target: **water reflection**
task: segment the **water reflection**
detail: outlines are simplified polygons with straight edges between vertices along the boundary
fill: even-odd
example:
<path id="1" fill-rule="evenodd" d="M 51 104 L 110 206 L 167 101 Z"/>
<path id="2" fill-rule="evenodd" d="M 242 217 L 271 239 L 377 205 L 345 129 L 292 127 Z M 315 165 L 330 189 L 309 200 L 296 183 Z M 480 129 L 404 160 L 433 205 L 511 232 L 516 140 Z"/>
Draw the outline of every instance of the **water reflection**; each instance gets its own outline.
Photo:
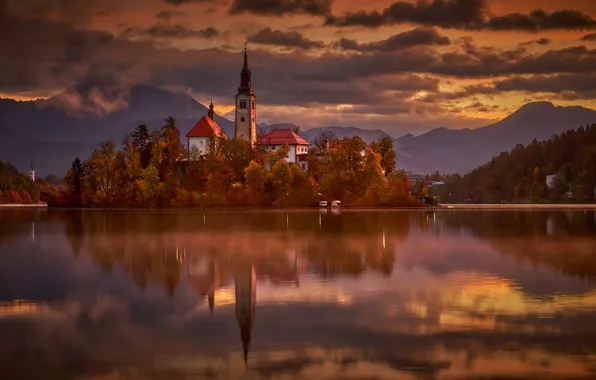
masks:
<path id="1" fill-rule="evenodd" d="M 414 212 L 299 212 L 191 213 L 1 211 L 0 220 L 0 378 L 160 379 L 183 378 L 484 378 L 505 377 L 528 378 L 569 378 L 593 375 L 596 368 L 596 272 L 596 220 L 593 212 Z"/>

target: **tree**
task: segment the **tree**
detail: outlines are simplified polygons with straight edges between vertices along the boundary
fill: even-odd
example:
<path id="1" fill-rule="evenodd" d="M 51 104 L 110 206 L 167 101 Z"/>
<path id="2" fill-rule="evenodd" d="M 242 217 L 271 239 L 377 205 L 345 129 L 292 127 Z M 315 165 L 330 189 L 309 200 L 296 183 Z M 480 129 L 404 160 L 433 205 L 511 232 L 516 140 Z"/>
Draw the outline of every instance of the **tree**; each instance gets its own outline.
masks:
<path id="1" fill-rule="evenodd" d="M 536 201 L 542 198 L 543 189 L 542 187 L 538 181 L 534 181 L 533 185 L 532 183 L 531 193 L 532 201 Z"/>
<path id="2" fill-rule="evenodd" d="M 560 173 L 555 176 L 554 182 L 549 195 L 551 200 L 556 201 L 561 201 L 565 196 L 569 188 L 566 180 Z"/>
<path id="3" fill-rule="evenodd" d="M 393 140 L 387 136 L 382 138 L 378 141 L 371 143 L 371 149 L 375 152 L 381 156 L 381 160 L 380 164 L 384 171 L 384 175 L 388 175 L 395 171 L 396 165 L 396 155 L 393 146 Z"/>
<path id="4" fill-rule="evenodd" d="M 253 160 L 244 170 L 245 185 L 248 192 L 249 197 L 255 205 L 262 205 L 264 201 L 265 195 L 265 186 L 268 178 L 268 174 L 264 168 L 260 164 Z"/>
<path id="5" fill-rule="evenodd" d="M 115 148 L 113 142 L 101 142 L 99 150 L 95 150 L 88 162 L 90 172 L 97 187 L 100 192 L 98 195 L 102 198 L 105 197 L 110 204 L 113 200 L 117 186 L 115 172 Z"/>
<path id="6" fill-rule="evenodd" d="M 159 173 L 157 169 L 152 164 L 146 168 L 142 170 L 141 174 L 142 182 L 142 190 L 143 196 L 146 200 L 150 200 L 154 198 L 160 189 L 163 185 L 160 181 L 159 177 Z"/>
<path id="7" fill-rule="evenodd" d="M 142 168 L 141 161 L 141 151 L 135 145 L 132 135 L 127 135 L 123 142 L 124 158 L 124 163 L 126 167 L 127 173 L 131 179 L 139 176 Z"/>
<path id="8" fill-rule="evenodd" d="M 288 163 L 284 160 L 278 160 L 272 168 L 271 173 L 272 183 L 275 189 L 276 203 L 279 205 L 286 205 L 288 201 L 287 198 L 292 188 L 293 178 L 292 172 Z"/>
<path id="9" fill-rule="evenodd" d="M 149 164 L 151 152 L 151 140 L 149 131 L 146 125 L 143 124 L 138 126 L 132 134 L 133 144 L 135 150 L 139 153 L 140 157 L 140 163 L 142 168 L 146 168 Z"/>
<path id="10" fill-rule="evenodd" d="M 82 200 L 83 191 L 84 173 L 84 169 L 82 164 L 78 156 L 72 163 L 71 168 L 67 174 L 66 179 L 67 187 L 75 206 L 79 206 L 83 204 L 83 198 Z"/>
<path id="11" fill-rule="evenodd" d="M 336 138 L 335 134 L 331 131 L 327 130 L 322 130 L 312 142 L 312 143 L 319 152 L 326 152 L 327 148 L 327 143 L 336 139 Z"/>
<path id="12" fill-rule="evenodd" d="M 277 162 L 282 161 L 282 159 L 284 162 L 289 153 L 289 148 L 288 144 L 284 144 L 284 145 L 276 150 L 277 151 L 268 152 L 266 156 L 266 161 L 269 167 L 269 170 L 273 168 Z"/>

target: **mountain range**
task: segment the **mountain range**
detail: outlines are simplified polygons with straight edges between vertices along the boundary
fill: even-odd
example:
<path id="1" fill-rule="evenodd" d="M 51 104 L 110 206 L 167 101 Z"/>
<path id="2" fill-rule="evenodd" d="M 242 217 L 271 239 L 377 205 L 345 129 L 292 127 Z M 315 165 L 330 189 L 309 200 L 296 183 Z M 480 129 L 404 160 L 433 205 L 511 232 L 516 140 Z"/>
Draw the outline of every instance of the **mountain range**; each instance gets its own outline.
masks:
<path id="1" fill-rule="evenodd" d="M 162 126 L 166 117 L 175 116 L 182 138 L 206 112 L 207 108 L 188 95 L 175 93 L 144 85 L 130 86 L 82 84 L 71 88 L 51 98 L 32 101 L 17 101 L 10 99 L 0 99 L 0 161 L 11 161 L 20 171 L 26 171 L 33 159 L 38 175 L 65 174 L 75 156 L 85 160 L 101 141 L 111 140 L 118 144 L 138 125 L 145 124 L 152 130 Z M 329 131 L 340 138 L 358 135 L 368 143 L 385 137 L 392 137 L 396 147 L 398 167 L 420 173 L 428 173 L 438 170 L 443 173 L 465 173 L 486 162 L 501 152 L 510 150 L 517 144 L 527 144 L 534 139 L 545 140 L 555 134 L 587 124 L 596 122 L 596 111 L 579 106 L 558 107 L 548 102 L 536 102 L 527 104 L 497 123 L 476 129 L 457 129 L 438 128 L 417 136 L 409 134 L 398 138 L 394 138 L 383 131 L 339 126 L 306 129 L 299 133 L 310 142 L 323 130 Z M 217 115 L 216 120 L 228 136 L 233 136 L 234 122 Z M 270 125 L 260 124 L 259 128 L 265 132 L 276 128 L 294 128 L 293 123 Z"/>

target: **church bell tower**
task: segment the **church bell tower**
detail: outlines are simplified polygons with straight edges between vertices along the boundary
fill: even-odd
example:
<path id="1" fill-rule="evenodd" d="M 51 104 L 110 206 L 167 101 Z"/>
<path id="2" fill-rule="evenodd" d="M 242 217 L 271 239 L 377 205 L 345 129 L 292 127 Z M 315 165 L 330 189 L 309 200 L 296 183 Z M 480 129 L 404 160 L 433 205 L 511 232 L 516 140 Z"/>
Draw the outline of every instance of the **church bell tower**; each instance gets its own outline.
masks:
<path id="1" fill-rule="evenodd" d="M 243 138 L 249 141 L 253 147 L 256 143 L 256 112 L 255 95 L 251 83 L 251 72 L 248 66 L 248 59 L 246 43 L 245 42 L 244 59 L 244 64 L 240 74 L 241 80 L 237 93 L 235 96 L 235 138 Z"/>
<path id="2" fill-rule="evenodd" d="M 31 160 L 31 165 L 29 173 L 29 176 L 32 182 L 35 182 L 36 177 L 35 175 L 35 171 L 33 163 L 33 160 Z"/>

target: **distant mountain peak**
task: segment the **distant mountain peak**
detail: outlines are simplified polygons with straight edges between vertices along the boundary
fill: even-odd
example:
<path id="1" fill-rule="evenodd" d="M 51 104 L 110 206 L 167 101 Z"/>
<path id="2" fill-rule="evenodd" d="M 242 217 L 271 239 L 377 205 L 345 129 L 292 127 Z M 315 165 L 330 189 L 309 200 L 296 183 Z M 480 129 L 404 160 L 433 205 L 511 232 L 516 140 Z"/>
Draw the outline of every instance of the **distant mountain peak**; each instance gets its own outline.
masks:
<path id="1" fill-rule="evenodd" d="M 553 109 L 557 107 L 551 102 L 547 101 L 536 101 L 534 102 L 530 102 L 525 104 L 518 109 L 518 111 L 523 110 L 527 110 L 546 109 Z"/>

